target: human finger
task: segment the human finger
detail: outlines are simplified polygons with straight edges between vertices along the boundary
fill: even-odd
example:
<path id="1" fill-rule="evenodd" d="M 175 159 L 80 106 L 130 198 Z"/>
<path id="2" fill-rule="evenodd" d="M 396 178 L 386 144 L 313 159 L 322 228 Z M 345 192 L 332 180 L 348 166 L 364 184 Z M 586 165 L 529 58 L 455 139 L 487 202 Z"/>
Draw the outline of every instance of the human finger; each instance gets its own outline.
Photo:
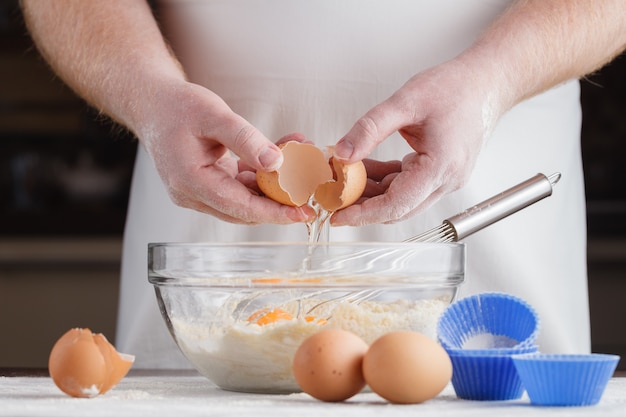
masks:
<path id="1" fill-rule="evenodd" d="M 363 159 L 370 154 L 372 150 L 396 131 L 406 124 L 406 116 L 388 99 L 368 111 L 365 115 L 358 119 L 349 131 L 337 143 L 334 148 L 334 156 L 346 163 L 353 163 Z"/>

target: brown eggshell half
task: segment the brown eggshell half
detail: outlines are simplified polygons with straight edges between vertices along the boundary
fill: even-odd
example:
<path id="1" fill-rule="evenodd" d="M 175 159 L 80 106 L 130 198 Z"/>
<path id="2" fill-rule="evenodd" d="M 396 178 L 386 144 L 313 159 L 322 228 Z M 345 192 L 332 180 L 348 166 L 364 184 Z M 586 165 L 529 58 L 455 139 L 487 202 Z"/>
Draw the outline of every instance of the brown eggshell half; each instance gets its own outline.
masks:
<path id="1" fill-rule="evenodd" d="M 55 384 L 63 392 L 74 397 L 93 397 L 105 392 L 118 382 L 128 371 L 134 360 L 133 355 L 124 355 L 117 353 L 112 345 L 101 335 L 94 335 L 89 329 L 73 328 L 60 337 L 53 347 L 49 356 L 48 367 L 49 373 Z"/>
<path id="2" fill-rule="evenodd" d="M 336 177 L 336 181 L 331 181 L 320 185 L 317 189 L 314 196 L 315 200 L 326 210 L 332 212 L 342 209 L 356 202 L 361 196 L 365 188 L 367 180 L 367 173 L 364 165 L 361 161 L 351 164 L 345 164 L 332 157 L 330 160 Z"/>
<path id="3" fill-rule="evenodd" d="M 283 163 L 277 171 L 269 172 L 257 171 L 257 183 L 262 192 L 270 198 L 283 204 L 294 206 L 301 206 L 307 203 L 319 185 L 333 179 L 333 173 L 322 151 L 312 144 L 289 141 L 280 146 L 284 156 Z"/>

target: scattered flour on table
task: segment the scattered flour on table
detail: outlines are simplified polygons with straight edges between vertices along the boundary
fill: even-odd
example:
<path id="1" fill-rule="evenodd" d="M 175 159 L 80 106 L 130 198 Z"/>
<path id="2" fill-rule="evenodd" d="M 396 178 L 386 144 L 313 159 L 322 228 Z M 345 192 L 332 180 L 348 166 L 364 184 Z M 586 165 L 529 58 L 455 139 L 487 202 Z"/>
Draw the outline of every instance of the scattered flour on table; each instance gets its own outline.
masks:
<path id="1" fill-rule="evenodd" d="M 242 320 L 229 319 L 211 327 L 192 323 L 175 317 L 171 319 L 180 348 L 199 371 L 219 386 L 225 389 L 259 392 L 288 393 L 300 390 L 292 374 L 291 368 L 293 356 L 304 339 L 324 328 L 342 328 L 358 335 L 369 344 L 383 334 L 398 330 L 414 330 L 436 339 L 436 322 L 449 303 L 447 299 L 413 301 L 401 300 L 391 302 L 367 301 L 357 304 L 345 303 L 337 304 L 332 311 L 332 317 L 328 312 L 316 311 L 316 317 L 330 317 L 324 326 L 301 318 L 278 321 L 265 325 L 259 325 Z M 297 318 L 299 311 L 308 311 L 301 305 L 283 306 Z M 306 300 L 312 306 L 320 301 Z"/>
<path id="2" fill-rule="evenodd" d="M 110 396 L 114 397 L 119 400 L 136 400 L 155 399 L 159 399 L 163 397 L 153 395 L 148 392 L 141 390 L 136 390 L 132 389 L 128 390 L 120 391 L 122 390 L 115 391 L 111 391 L 112 394 Z"/>

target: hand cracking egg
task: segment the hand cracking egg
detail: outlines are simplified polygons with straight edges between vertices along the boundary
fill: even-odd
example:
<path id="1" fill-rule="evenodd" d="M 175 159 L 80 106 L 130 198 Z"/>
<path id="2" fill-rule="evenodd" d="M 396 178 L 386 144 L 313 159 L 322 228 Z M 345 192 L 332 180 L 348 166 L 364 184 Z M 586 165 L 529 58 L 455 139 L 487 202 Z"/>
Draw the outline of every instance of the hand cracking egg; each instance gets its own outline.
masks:
<path id="1" fill-rule="evenodd" d="M 351 164 L 345 164 L 341 161 L 333 157 L 326 157 L 323 151 L 312 144 L 289 141 L 280 146 L 284 157 L 283 163 L 278 170 L 270 172 L 257 171 L 256 177 L 259 188 L 268 197 L 282 204 L 299 207 L 307 203 L 312 197 L 325 210 L 333 212 L 349 206 L 358 200 L 364 191 L 367 179 L 367 174 L 364 166 L 361 161 Z"/>
<path id="2" fill-rule="evenodd" d="M 74 397 L 93 397 L 105 393 L 118 383 L 128 372 L 134 361 L 134 356 L 118 353 L 115 349 L 102 334 L 94 334 L 88 329 L 74 328 L 65 333 L 54 345 L 49 356 L 49 373 L 55 385 L 65 393 Z"/>

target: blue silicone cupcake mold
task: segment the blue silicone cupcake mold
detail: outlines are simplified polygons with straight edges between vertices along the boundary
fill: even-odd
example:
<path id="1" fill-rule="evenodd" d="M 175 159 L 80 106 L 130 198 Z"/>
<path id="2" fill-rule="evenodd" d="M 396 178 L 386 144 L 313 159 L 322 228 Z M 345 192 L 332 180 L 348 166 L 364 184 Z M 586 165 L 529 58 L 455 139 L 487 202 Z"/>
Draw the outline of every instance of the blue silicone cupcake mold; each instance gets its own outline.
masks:
<path id="1" fill-rule="evenodd" d="M 495 401 L 512 400 L 521 398 L 524 392 L 524 387 L 512 360 L 514 352 L 523 353 L 536 352 L 536 347 L 521 349 L 489 349 L 481 350 L 453 349 L 447 350 L 453 366 L 452 383 L 457 397 L 468 400 L 485 401 Z"/>
<path id="2" fill-rule="evenodd" d="M 618 355 L 599 354 L 526 354 L 512 356 L 513 363 L 533 405 L 546 406 L 586 406 L 595 405 L 600 401 L 606 387 L 616 368 L 620 358 Z"/>
<path id="3" fill-rule="evenodd" d="M 527 303 L 521 299 L 511 295 L 500 293 L 481 293 L 457 301 L 449 306 L 444 312 L 438 322 L 437 329 L 437 338 L 445 349 L 481 349 L 504 348 L 524 348 L 534 346 L 539 332 L 539 319 L 533 308 Z"/>

